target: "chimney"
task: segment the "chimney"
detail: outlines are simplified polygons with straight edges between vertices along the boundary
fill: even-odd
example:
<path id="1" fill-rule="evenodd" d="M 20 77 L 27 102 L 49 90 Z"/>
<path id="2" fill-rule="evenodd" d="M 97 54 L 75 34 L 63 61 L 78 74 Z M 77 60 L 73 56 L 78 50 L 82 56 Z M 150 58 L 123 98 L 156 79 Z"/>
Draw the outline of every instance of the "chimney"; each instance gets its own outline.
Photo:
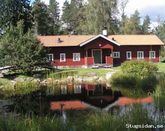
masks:
<path id="1" fill-rule="evenodd" d="M 111 38 L 113 39 L 111 40 L 116 41 L 114 37 Z"/>
<path id="2" fill-rule="evenodd" d="M 57 40 L 57 43 L 60 43 L 61 41 L 61 39 L 59 37 Z"/>
<path id="3" fill-rule="evenodd" d="M 106 36 L 107 37 L 108 36 L 107 27 L 104 27 L 103 32 L 102 30 L 102 35 Z"/>

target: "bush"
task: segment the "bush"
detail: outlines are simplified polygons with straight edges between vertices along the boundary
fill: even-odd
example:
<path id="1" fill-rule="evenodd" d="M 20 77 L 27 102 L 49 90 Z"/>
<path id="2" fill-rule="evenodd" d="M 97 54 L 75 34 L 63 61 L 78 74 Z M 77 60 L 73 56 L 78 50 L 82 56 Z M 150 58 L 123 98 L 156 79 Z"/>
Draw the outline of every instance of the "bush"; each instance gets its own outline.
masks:
<path id="1" fill-rule="evenodd" d="M 155 75 L 155 73 L 158 69 L 156 65 L 155 64 L 143 61 L 127 61 L 122 64 L 121 69 L 123 71 L 119 72 L 116 72 L 116 73 L 112 75 L 110 82 L 112 86 L 119 87 L 117 86 L 124 87 L 132 88 L 134 87 L 141 88 L 146 91 L 150 91 L 155 87 L 157 83 Z"/>
<path id="2" fill-rule="evenodd" d="M 148 77 L 152 75 L 154 75 L 155 72 L 158 71 L 158 67 L 153 63 L 144 61 L 128 61 L 124 62 L 121 66 L 121 69 L 123 73 L 128 75 L 135 76 L 139 78 L 143 78 L 142 79 L 146 77 Z"/>

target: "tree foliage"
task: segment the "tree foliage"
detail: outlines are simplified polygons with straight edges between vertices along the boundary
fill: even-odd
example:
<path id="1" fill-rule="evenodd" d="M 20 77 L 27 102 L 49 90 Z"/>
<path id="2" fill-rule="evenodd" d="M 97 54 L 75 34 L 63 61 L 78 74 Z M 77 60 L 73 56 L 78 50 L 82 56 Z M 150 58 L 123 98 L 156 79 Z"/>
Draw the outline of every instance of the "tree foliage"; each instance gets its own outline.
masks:
<path id="1" fill-rule="evenodd" d="M 60 25 L 59 14 L 60 16 L 59 3 L 55 0 L 50 0 L 48 7 L 44 2 L 41 2 L 41 0 L 37 0 L 35 1 L 34 2 L 32 8 L 32 12 L 34 19 L 34 26 L 35 34 L 42 35 L 55 35 L 60 33 Z"/>
<path id="2" fill-rule="evenodd" d="M 55 0 L 49 0 L 49 7 L 48 5 L 49 16 L 51 20 L 49 23 L 50 25 L 51 23 L 52 28 L 50 29 L 50 33 L 51 35 L 55 34 L 59 34 L 60 32 L 60 14 L 59 3 Z"/>
<path id="3" fill-rule="evenodd" d="M 16 27 L 12 26 L 6 30 L 6 32 L 2 37 L 0 40 L 0 66 L 11 66 L 15 68 L 13 69 L 21 69 L 26 72 L 30 72 L 36 67 L 40 65 L 45 64 L 46 60 L 46 54 L 45 50 L 38 40 L 36 39 L 30 31 L 24 34 L 23 29 L 23 25 L 20 21 Z"/>
<path id="4" fill-rule="evenodd" d="M 61 19 L 63 23 L 64 28 L 64 32 L 68 33 L 77 34 L 82 34 L 83 31 L 81 29 L 81 22 L 84 21 L 85 14 L 84 12 L 85 4 L 84 6 L 84 1 L 82 0 L 71 0 L 70 4 L 67 0 L 64 2 L 63 9 L 62 8 L 63 12 Z"/>
<path id="5" fill-rule="evenodd" d="M 35 34 L 42 35 L 48 35 L 50 33 L 51 25 L 49 23 L 51 20 L 49 16 L 47 5 L 39 0 L 37 0 L 33 3 L 32 12 L 34 19 L 34 26 Z"/>
<path id="6" fill-rule="evenodd" d="M 142 31 L 144 34 L 148 34 L 150 32 L 149 29 L 150 31 L 150 26 L 151 22 L 150 21 L 150 17 L 147 15 L 146 15 L 143 21 L 142 27 Z"/>
<path id="7" fill-rule="evenodd" d="M 157 27 L 155 32 L 164 43 L 165 43 L 165 34 L 164 36 L 165 32 L 165 22 L 162 23 Z"/>
<path id="8" fill-rule="evenodd" d="M 92 34 L 99 34 L 104 28 L 105 26 L 107 29 L 109 34 L 116 34 L 118 30 L 118 21 L 115 14 L 117 14 L 117 1 L 115 0 L 106 0 L 102 1 L 98 0 L 91 0 L 87 1 L 89 2 L 86 8 L 86 22 L 85 26 L 87 33 Z"/>
<path id="9" fill-rule="evenodd" d="M 162 23 L 156 28 L 155 32 L 158 37 L 165 43 L 165 22 Z M 165 46 L 162 46 L 161 51 L 162 62 L 163 61 L 165 61 Z"/>
<path id="10" fill-rule="evenodd" d="M 130 18 L 126 18 L 125 21 L 126 19 L 125 24 L 126 22 L 125 26 L 124 31 L 125 29 L 125 34 L 140 34 L 141 32 L 140 17 L 140 15 L 138 11 L 137 10 L 134 12 L 135 13 L 131 15 Z"/>
<path id="11" fill-rule="evenodd" d="M 27 32 L 32 26 L 32 22 L 33 20 L 31 12 L 30 0 L 0 0 L 0 28 L 4 30 L 5 30 L 5 28 L 11 25 L 12 25 L 16 26 L 17 22 L 21 20 L 23 21 L 24 27 L 24 32 Z"/>

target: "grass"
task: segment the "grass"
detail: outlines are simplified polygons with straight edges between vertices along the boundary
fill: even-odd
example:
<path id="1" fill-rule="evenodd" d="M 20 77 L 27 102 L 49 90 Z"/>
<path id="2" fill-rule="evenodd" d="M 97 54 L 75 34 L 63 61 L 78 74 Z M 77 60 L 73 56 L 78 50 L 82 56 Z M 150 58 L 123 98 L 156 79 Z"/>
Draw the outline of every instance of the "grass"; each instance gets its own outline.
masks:
<path id="1" fill-rule="evenodd" d="M 151 117 L 149 116 L 148 115 L 148 111 L 145 109 L 140 105 L 136 105 L 132 107 L 128 107 L 129 109 L 123 115 L 119 115 L 108 112 L 100 112 L 90 111 L 82 114 L 78 114 L 75 118 L 71 115 L 67 114 L 67 119 L 65 125 L 63 122 L 61 118 L 56 116 L 45 116 L 41 117 L 35 116 L 18 116 L 16 120 L 14 116 L 10 116 L 5 120 L 0 118 L 0 130 L 15 131 L 106 131 L 110 130 L 117 131 L 128 131 L 126 130 L 136 131 L 139 127 L 128 129 L 126 125 L 128 124 L 135 125 L 139 125 L 152 124 L 152 125 L 156 124 L 160 124 L 160 123 L 154 123 Z M 151 129 L 144 129 L 140 128 L 138 129 L 144 131 L 153 130 Z M 164 124 L 164 117 L 161 123 L 161 124 Z M 75 117 L 75 112 L 74 115 Z"/>
<path id="2" fill-rule="evenodd" d="M 0 78 L 0 86 L 5 85 L 11 82 L 10 81 L 10 80 L 4 78 Z"/>
<path id="3" fill-rule="evenodd" d="M 111 68 L 101 68 L 97 69 L 87 68 L 70 68 L 62 69 L 62 71 L 66 71 L 73 70 L 71 71 L 76 71 L 79 73 L 76 75 L 81 76 L 88 76 L 89 74 L 89 76 L 94 74 L 99 76 L 103 76 L 108 72 L 112 72 L 114 70 L 118 70 L 121 68 L 119 67 L 115 67 Z"/>
<path id="4" fill-rule="evenodd" d="M 160 72 L 165 72 L 165 63 L 157 63 L 158 68 Z"/>

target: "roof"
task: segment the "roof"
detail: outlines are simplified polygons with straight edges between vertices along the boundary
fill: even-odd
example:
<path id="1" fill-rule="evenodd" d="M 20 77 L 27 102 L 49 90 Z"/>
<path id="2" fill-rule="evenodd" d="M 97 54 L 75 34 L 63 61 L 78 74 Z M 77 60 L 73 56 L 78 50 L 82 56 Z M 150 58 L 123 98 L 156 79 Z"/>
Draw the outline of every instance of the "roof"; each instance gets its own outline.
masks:
<path id="1" fill-rule="evenodd" d="M 37 37 L 45 47 L 59 47 L 76 46 L 83 46 L 88 43 L 100 37 L 109 41 L 119 46 L 128 45 L 164 45 L 164 43 L 155 35 L 113 35 L 106 37 L 102 35 L 96 35 L 98 36 L 90 35 L 57 35 L 55 36 L 39 36 Z"/>
<path id="2" fill-rule="evenodd" d="M 155 35 L 111 35 L 113 36 L 108 36 L 109 39 L 114 38 L 114 40 L 115 40 L 119 43 L 121 44 L 119 45 L 164 45 L 164 43 Z"/>
<path id="3" fill-rule="evenodd" d="M 72 109 L 77 110 L 83 110 L 89 108 L 87 106 L 80 101 L 78 100 L 72 100 L 70 101 L 61 101 L 51 102 L 50 109 L 53 110 L 61 110 L 62 107 L 63 109 L 64 110 L 74 110 Z"/>
<path id="4" fill-rule="evenodd" d="M 117 45 L 120 46 L 120 44 L 113 40 L 112 39 L 100 34 L 101 35 L 98 35 L 80 44 L 80 48 L 81 47 L 96 39 L 100 37 L 104 39 Z"/>
<path id="5" fill-rule="evenodd" d="M 45 47 L 58 47 L 65 46 L 63 47 L 68 46 L 78 46 L 81 44 L 79 43 L 85 42 L 85 41 L 90 39 L 94 37 L 95 36 L 89 35 L 57 35 L 55 36 L 37 36 L 37 37 Z"/>

